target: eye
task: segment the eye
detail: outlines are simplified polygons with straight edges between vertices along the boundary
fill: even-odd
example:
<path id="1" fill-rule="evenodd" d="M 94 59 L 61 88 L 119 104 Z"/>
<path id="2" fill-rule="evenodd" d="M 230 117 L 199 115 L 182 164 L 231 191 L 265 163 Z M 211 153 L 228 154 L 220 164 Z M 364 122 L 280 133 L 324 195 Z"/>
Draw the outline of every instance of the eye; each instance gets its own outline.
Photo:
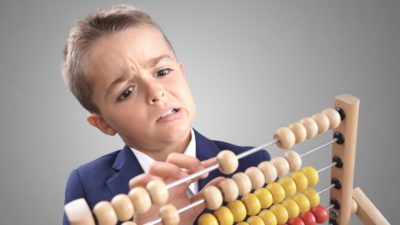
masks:
<path id="1" fill-rule="evenodd" d="M 124 100 L 130 96 L 134 89 L 134 86 L 130 86 L 124 90 L 119 96 L 117 100 L 117 101 L 121 101 Z"/>
<path id="2" fill-rule="evenodd" d="M 168 75 L 172 70 L 173 69 L 165 68 L 167 69 L 162 69 L 158 71 L 157 72 L 156 77 L 163 77 Z"/>

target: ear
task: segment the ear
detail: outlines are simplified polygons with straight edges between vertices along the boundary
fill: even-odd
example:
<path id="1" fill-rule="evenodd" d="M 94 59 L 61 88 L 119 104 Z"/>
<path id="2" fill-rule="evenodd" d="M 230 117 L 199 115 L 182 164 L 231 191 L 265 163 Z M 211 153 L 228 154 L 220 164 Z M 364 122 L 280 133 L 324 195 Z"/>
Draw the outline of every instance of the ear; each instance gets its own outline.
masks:
<path id="1" fill-rule="evenodd" d="M 87 122 L 92 126 L 97 128 L 105 134 L 112 136 L 116 134 L 116 132 L 99 114 L 95 113 L 91 113 L 87 118 Z"/>
<path id="2" fill-rule="evenodd" d="M 184 67 L 182 63 L 179 63 L 179 67 L 183 75 L 185 76 Z"/>

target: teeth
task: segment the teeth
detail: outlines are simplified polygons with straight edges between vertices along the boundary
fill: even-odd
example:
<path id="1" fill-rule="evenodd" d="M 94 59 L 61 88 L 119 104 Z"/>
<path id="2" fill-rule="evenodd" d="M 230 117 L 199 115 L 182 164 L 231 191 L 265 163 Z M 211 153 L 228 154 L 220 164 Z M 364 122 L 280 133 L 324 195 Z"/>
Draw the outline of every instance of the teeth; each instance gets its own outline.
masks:
<path id="1" fill-rule="evenodd" d="M 165 117 L 175 112 L 175 109 L 169 109 L 169 110 L 164 113 L 163 113 L 161 117 Z"/>

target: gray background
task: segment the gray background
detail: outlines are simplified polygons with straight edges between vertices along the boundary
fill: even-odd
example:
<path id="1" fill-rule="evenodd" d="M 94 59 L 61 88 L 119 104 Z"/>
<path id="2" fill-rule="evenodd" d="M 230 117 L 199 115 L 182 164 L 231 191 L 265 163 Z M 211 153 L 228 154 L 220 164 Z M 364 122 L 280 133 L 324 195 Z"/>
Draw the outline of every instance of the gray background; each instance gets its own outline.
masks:
<path id="1" fill-rule="evenodd" d="M 359 97 L 361 102 L 355 184 L 363 189 L 392 224 L 399 224 L 399 195 L 397 191 L 399 185 L 400 91 L 397 87 L 400 83 L 400 6 L 399 1 L 219 1 L 146 1 L 133 1 L 139 7 L 150 13 L 164 29 L 175 47 L 178 57 L 185 64 L 186 72 L 198 107 L 195 127 L 211 138 L 246 145 L 257 145 L 268 141 L 275 129 L 330 106 L 335 95 L 349 92 Z M 111 138 L 86 125 L 85 118 L 87 114 L 68 91 L 62 80 L 59 69 L 62 47 L 74 20 L 82 18 L 95 9 L 109 6 L 118 1 L 23 1 L 1 0 L 0 5 L 0 144 L 0 224 L 61 224 L 65 182 L 70 171 L 81 164 L 121 147 L 122 143 L 118 137 Z M 320 168 L 328 163 L 330 149 L 303 159 L 307 163 Z M 325 135 L 295 148 L 301 152 L 329 139 L 329 135 Z M 280 150 L 274 148 L 270 151 L 275 155 L 281 154 Z M 326 187 L 328 177 L 321 179 L 327 181 L 316 188 Z M 354 224 L 360 223 L 353 217 Z"/>

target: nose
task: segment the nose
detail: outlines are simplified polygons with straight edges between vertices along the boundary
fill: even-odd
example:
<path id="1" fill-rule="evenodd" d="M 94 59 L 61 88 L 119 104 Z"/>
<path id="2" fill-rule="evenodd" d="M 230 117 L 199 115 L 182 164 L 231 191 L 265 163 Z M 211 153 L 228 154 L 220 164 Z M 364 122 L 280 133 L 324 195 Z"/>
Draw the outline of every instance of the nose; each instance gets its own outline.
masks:
<path id="1" fill-rule="evenodd" d="M 152 83 L 150 80 L 150 82 L 146 82 L 147 96 L 146 96 L 148 104 L 155 104 L 161 101 L 165 98 L 166 94 L 166 93 L 163 87 L 160 85 L 156 83 Z"/>

